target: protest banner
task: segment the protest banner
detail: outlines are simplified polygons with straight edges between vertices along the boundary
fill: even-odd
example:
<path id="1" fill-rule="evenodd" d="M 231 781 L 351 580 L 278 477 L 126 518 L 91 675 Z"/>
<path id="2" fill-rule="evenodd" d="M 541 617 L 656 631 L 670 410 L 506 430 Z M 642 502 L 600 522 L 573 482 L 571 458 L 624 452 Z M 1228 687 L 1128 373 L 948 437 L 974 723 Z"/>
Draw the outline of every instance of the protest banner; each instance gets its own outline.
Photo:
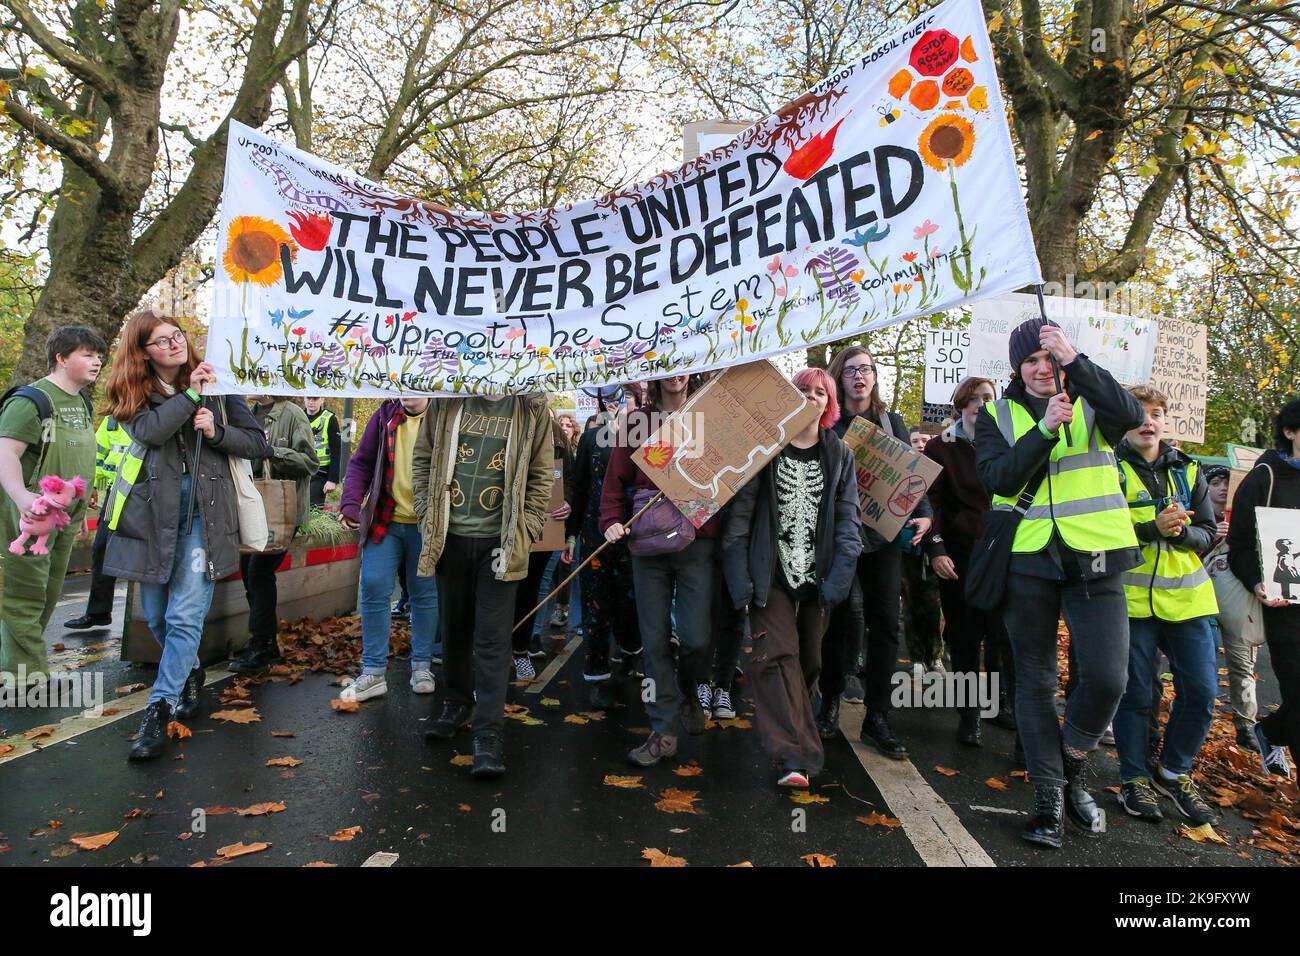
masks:
<path id="1" fill-rule="evenodd" d="M 1102 302 L 1094 299 L 1049 296 L 1044 299 L 1047 316 L 1061 326 L 1076 349 L 1107 370 L 1124 386 L 1149 382 L 1158 330 L 1155 320 L 1105 311 Z M 983 300 L 971 306 L 970 337 L 966 373 L 993 379 L 1000 395 L 1011 377 L 1008 353 L 1009 334 L 1024 321 L 1041 317 L 1037 297 L 1025 294 L 1009 294 Z"/>
<path id="2" fill-rule="evenodd" d="M 805 398 L 768 360 L 732 367 L 705 385 L 645 440 L 631 457 L 636 464 L 696 528 L 700 527 L 722 507 L 800 432 L 821 415 L 816 405 Z"/>
<path id="3" fill-rule="evenodd" d="M 1283 599 L 1292 604 L 1300 604 L 1300 511 L 1292 508 L 1279 508 L 1259 507 L 1255 511 L 1257 540 L 1261 562 L 1262 583 L 1266 596 L 1271 600 Z"/>
<path id="4" fill-rule="evenodd" d="M 857 474 L 862 522 L 870 527 L 886 540 L 893 540 L 942 470 L 942 466 L 931 459 L 915 452 L 910 445 L 886 434 L 874 424 L 859 416 L 853 419 L 844 438 L 854 455 Z"/>
<path id="5" fill-rule="evenodd" d="M 1207 330 L 1204 325 L 1157 316 L 1158 336 L 1153 358 L 1151 384 L 1168 398 L 1165 437 L 1198 444 L 1205 439 L 1207 363 Z"/>
<path id="6" fill-rule="evenodd" d="M 729 142 L 676 168 L 594 199 L 530 212 L 459 211 L 399 193 L 237 123 L 230 124 L 208 353 L 217 373 L 215 392 L 287 394 L 307 390 L 328 396 L 549 392 L 716 369 L 826 343 L 1036 283 L 1041 279 L 981 7 L 977 0 L 952 0 L 934 7 Z"/>
<path id="7" fill-rule="evenodd" d="M 930 405 L 949 405 L 957 386 L 967 375 L 967 355 L 970 345 L 970 331 L 968 327 L 953 329 L 927 329 L 926 334 L 925 361 L 924 402 Z"/>

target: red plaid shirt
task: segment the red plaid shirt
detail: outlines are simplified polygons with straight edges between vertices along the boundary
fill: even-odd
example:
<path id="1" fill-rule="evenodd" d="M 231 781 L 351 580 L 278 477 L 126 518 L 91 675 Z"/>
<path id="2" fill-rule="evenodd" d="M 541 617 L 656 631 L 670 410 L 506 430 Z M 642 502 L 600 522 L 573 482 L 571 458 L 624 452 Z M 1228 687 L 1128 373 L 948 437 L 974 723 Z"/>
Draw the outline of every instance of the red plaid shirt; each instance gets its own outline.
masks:
<path id="1" fill-rule="evenodd" d="M 397 429 L 407 417 L 403 407 L 399 404 L 392 418 L 387 424 L 384 439 L 384 455 L 383 462 L 384 474 L 380 498 L 375 509 L 369 532 L 369 543 L 379 543 L 385 536 L 395 511 L 395 501 L 392 491 L 395 469 L 396 433 Z"/>

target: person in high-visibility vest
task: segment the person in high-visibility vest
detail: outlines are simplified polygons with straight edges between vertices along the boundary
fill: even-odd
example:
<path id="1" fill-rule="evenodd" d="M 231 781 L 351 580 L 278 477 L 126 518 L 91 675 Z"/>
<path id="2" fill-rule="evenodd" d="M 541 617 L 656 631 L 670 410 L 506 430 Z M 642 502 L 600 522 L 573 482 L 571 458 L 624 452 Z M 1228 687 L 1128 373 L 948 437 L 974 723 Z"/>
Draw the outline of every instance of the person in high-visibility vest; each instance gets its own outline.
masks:
<path id="1" fill-rule="evenodd" d="M 1121 574 L 1141 564 L 1141 555 L 1118 478 L 1113 445 L 1145 418 L 1142 406 L 1106 371 L 1076 351 L 1060 327 L 1041 318 L 1022 323 L 1010 334 L 1009 355 L 1013 376 L 1001 400 L 987 404 L 977 418 L 975 445 L 979 478 L 992 495 L 993 512 L 1023 512 L 1013 533 L 1001 607 L 1013 650 L 1016 679 L 1016 720 L 1036 801 L 1023 837 L 1033 843 L 1059 848 L 1063 838 L 1063 814 L 1080 828 L 1095 835 L 1105 831 L 1105 815 L 1087 788 L 1087 759 L 1112 720 L 1127 680 L 1128 616 Z M 1063 609 L 1078 663 L 1078 686 L 1067 702 L 1063 728 L 1056 713 L 1058 622 Z"/>
<path id="2" fill-rule="evenodd" d="M 107 515 L 100 514 L 92 547 L 91 581 L 85 614 L 65 622 L 65 628 L 79 630 L 110 626 L 112 617 L 112 609 L 116 579 L 103 573 L 103 562 L 109 534 Z M 107 415 L 101 421 L 96 432 L 97 449 L 93 506 L 103 505 L 124 457 L 132 442 L 130 435 L 113 416 Z"/>
<path id="3" fill-rule="evenodd" d="M 311 429 L 320 470 L 310 479 L 310 502 L 312 507 L 324 508 L 326 496 L 338 486 L 341 455 L 341 436 L 337 417 L 324 406 L 325 398 L 318 396 L 304 398 L 303 403 Z"/>
<path id="4" fill-rule="evenodd" d="M 1116 450 L 1122 486 L 1142 552 L 1142 566 L 1122 573 L 1129 618 L 1128 684 L 1113 723 L 1120 764 L 1119 805 L 1130 815 L 1151 823 L 1163 819 L 1157 793 L 1167 795 L 1191 827 L 1213 822 L 1218 817 L 1199 792 L 1189 773 L 1212 725 L 1217 692 L 1217 648 L 1211 623 L 1218 611 L 1214 586 L 1198 554 L 1213 545 L 1217 527 L 1206 481 L 1193 458 L 1163 442 L 1168 400 L 1156 389 L 1143 385 L 1129 390 L 1145 407 L 1145 421 L 1129 432 Z M 1176 695 L 1157 764 L 1148 767 L 1148 727 L 1152 702 L 1151 686 L 1154 661 L 1162 649 L 1169 658 Z"/>

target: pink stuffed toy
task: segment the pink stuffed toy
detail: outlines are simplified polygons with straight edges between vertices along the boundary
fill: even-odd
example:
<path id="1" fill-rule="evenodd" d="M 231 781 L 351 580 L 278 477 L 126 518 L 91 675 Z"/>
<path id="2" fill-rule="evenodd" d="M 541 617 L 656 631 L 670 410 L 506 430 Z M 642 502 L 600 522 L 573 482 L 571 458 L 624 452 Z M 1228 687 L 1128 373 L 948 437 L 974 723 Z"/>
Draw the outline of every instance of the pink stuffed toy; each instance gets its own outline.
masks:
<path id="1" fill-rule="evenodd" d="M 64 529 L 71 522 L 66 510 L 75 499 L 84 495 L 86 486 L 80 475 L 68 480 L 50 474 L 42 478 L 38 484 L 43 493 L 31 506 L 30 511 L 35 517 L 31 520 L 20 518 L 20 533 L 8 548 L 11 553 L 19 555 L 24 554 L 24 539 L 31 536 L 30 553 L 37 555 L 49 554 L 45 541 L 51 532 Z"/>

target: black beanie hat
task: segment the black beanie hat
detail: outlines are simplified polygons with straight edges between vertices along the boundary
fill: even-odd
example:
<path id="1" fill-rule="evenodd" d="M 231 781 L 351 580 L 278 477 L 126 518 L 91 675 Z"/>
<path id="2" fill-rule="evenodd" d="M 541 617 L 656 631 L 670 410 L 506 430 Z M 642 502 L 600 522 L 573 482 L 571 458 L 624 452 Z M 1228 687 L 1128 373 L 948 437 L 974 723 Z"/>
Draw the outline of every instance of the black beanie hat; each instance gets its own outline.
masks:
<path id="1" fill-rule="evenodd" d="M 1010 335 L 1008 344 L 1010 365 L 1013 375 L 1019 377 L 1020 364 L 1029 356 L 1042 349 L 1040 342 L 1040 330 L 1045 325 L 1058 326 L 1055 322 L 1041 318 L 1028 319 L 1015 328 Z"/>

